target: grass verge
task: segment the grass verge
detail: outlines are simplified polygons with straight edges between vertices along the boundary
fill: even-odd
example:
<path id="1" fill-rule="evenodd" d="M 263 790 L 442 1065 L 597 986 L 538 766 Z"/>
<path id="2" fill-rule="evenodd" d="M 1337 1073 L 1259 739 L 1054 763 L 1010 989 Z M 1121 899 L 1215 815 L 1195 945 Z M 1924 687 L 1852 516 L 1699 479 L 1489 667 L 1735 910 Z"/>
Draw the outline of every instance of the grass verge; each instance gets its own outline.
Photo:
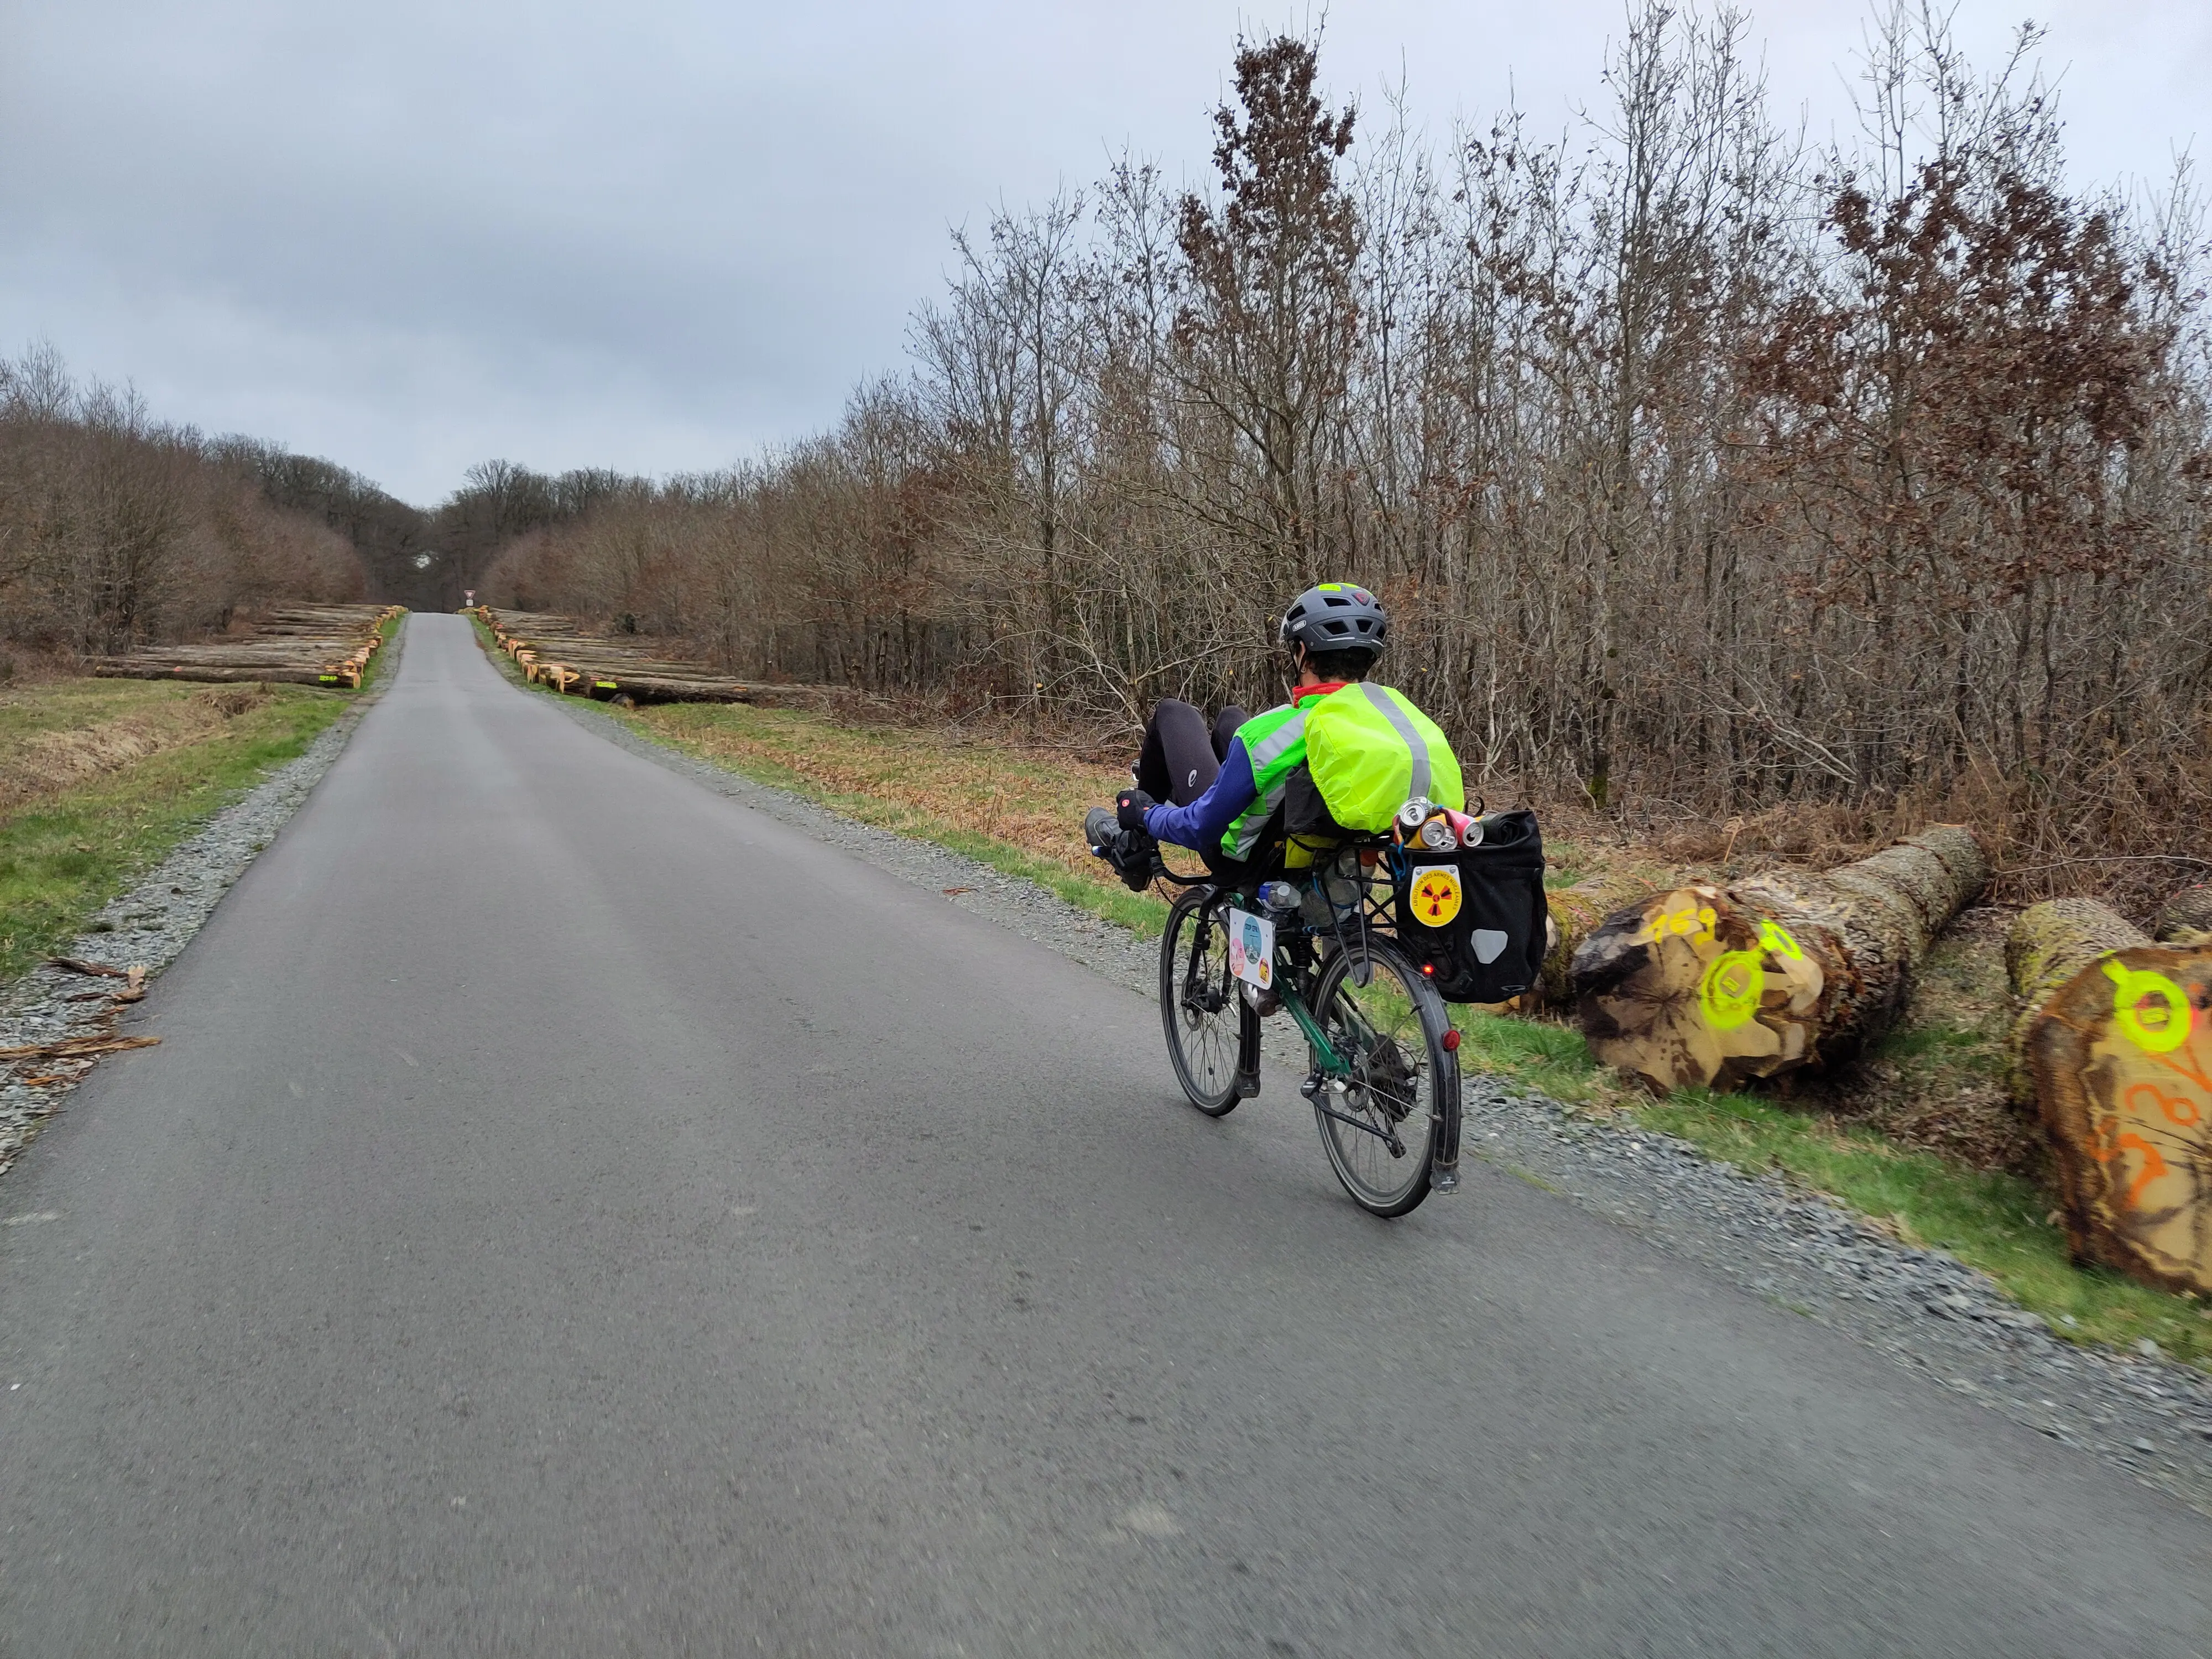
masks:
<path id="1" fill-rule="evenodd" d="M 63 681 L 0 695 L 0 751 L 27 765 L 47 750 L 40 740 L 62 735 L 94 738 L 103 730 L 186 732 L 190 738 L 100 769 L 95 775 L 34 794 L 0 815 L 0 981 L 15 977 L 83 930 L 94 914 L 238 793 L 258 781 L 265 770 L 295 757 L 343 712 L 353 694 L 285 685 L 251 693 L 237 686 L 193 688 L 156 681 Z"/>
<path id="2" fill-rule="evenodd" d="M 394 640 L 405 623 L 407 613 L 403 612 L 385 621 L 379 628 L 380 645 L 367 665 L 359 692 L 365 693 L 375 688 L 380 682 L 386 672 L 386 666 L 392 658 Z"/>
<path id="3" fill-rule="evenodd" d="M 1774 1170 L 1836 1200 L 1904 1242 L 1943 1249 L 1990 1276 L 2068 1340 L 2128 1347 L 2148 1337 L 2170 1355 L 2212 1370 L 2212 1310 L 2071 1261 L 2046 1193 L 2033 1182 L 1891 1139 L 1869 1125 L 1795 1109 L 1767 1097 L 1692 1090 L 1656 1101 L 1591 1061 L 1579 1033 L 1566 1025 L 1461 1007 L 1462 1062 L 1598 1116 L 1623 1117 L 1688 1141 L 1712 1158 L 1753 1173 Z M 674 704 L 623 715 L 635 731 L 670 746 L 873 824 L 943 845 L 1007 873 L 1037 881 L 1079 908 L 1151 937 L 1158 935 L 1166 906 L 1101 878 L 1075 831 L 1084 806 L 1109 799 L 1125 774 L 997 741 L 896 726 L 851 726 L 807 712 Z M 1887 1063 L 1957 1047 L 1950 1008 L 1931 1006 L 1927 1026 L 1901 1030 L 1881 1051 Z"/>

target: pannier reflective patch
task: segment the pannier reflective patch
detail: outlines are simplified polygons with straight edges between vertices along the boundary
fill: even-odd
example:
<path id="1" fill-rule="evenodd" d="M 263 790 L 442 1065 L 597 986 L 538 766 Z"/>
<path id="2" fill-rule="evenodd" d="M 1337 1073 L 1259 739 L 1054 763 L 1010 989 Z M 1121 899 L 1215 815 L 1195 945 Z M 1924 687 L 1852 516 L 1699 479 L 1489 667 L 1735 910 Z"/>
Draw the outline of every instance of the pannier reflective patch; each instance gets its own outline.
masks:
<path id="1" fill-rule="evenodd" d="M 1486 965 L 1496 960 L 1509 943 L 1509 935 L 1502 931 L 1477 928 L 1472 931 L 1471 937 L 1477 959 L 1481 963 Z"/>
<path id="2" fill-rule="evenodd" d="M 1413 871 L 1410 894 L 1414 918 L 1427 927 L 1442 928 L 1454 920 L 1462 908 L 1462 896 L 1458 870 L 1455 866 L 1419 866 Z"/>

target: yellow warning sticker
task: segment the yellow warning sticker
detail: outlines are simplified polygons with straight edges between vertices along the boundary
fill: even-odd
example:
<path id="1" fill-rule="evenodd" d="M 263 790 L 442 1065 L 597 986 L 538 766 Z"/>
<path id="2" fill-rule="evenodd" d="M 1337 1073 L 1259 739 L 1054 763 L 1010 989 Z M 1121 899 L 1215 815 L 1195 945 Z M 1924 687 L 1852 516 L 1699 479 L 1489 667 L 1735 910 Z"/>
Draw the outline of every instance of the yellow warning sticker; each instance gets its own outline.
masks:
<path id="1" fill-rule="evenodd" d="M 1417 921 L 1433 928 L 1448 925 L 1460 912 L 1462 898 L 1458 871 L 1452 866 L 1419 866 L 1413 871 L 1410 894 L 1412 912 Z"/>

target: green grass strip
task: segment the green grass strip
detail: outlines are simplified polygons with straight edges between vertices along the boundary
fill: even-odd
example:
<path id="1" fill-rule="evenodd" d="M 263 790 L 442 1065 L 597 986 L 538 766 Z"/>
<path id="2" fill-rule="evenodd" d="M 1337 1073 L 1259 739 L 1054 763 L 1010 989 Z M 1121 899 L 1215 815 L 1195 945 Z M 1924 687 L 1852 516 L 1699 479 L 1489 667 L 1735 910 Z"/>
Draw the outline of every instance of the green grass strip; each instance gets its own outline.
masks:
<path id="1" fill-rule="evenodd" d="M 0 820 L 0 981 L 15 978 L 82 932 L 97 911 L 270 770 L 295 758 L 343 712 L 353 694 L 288 686 L 273 688 L 270 699 L 229 719 L 216 736 L 134 763 L 112 775 L 45 799 Z"/>
<path id="2" fill-rule="evenodd" d="M 406 612 L 388 619 L 379 628 L 380 645 L 367 664 L 359 692 L 348 695 L 365 693 L 375 688 L 383 676 L 386 663 L 392 659 L 393 641 L 406 622 Z"/>

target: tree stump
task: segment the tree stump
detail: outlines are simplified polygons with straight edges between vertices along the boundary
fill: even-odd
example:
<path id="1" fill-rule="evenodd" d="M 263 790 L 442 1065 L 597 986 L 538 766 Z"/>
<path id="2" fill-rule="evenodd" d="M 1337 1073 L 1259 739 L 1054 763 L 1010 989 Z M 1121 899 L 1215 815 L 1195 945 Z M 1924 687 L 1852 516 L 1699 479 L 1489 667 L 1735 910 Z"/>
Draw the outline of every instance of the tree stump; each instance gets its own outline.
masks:
<path id="1" fill-rule="evenodd" d="M 1595 1057 L 1667 1090 L 1695 1083 L 1724 1088 L 1836 1059 L 1887 1026 L 1901 1006 L 1918 963 L 1938 932 L 1982 887 L 1987 864 L 1972 833 L 1960 826 L 1938 826 L 1860 861 L 1823 874 L 1773 872 L 1722 889 L 1697 884 L 1653 896 L 1608 915 L 1577 951 L 1570 970 L 1579 1020 Z"/>
<path id="2" fill-rule="evenodd" d="M 2029 936 L 2007 958 L 2020 966 L 2014 987 L 2030 999 L 2016 1029 L 2027 1073 L 2051 1143 L 2069 1238 L 2075 1254 L 2166 1289 L 2212 1294 L 2212 945 L 2155 945 L 2143 942 L 2094 950 L 2099 939 L 2137 932 L 2102 906 L 2077 900 L 2033 907 L 2014 927 Z"/>

